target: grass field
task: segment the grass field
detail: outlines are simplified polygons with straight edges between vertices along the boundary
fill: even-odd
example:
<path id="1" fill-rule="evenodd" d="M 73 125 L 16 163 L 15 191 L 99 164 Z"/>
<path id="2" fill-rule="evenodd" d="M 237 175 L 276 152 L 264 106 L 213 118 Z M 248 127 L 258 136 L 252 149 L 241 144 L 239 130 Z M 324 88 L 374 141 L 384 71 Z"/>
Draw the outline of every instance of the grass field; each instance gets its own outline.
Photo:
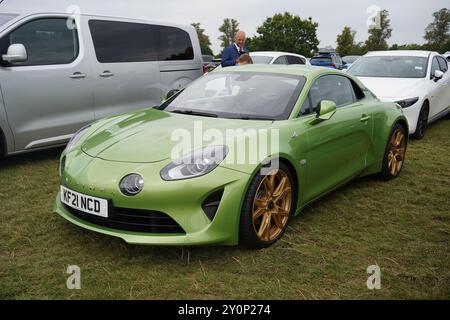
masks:
<path id="1" fill-rule="evenodd" d="M 390 182 L 381 182 L 371 178 L 359 179 L 336 191 L 309 207 L 299 216 L 293 219 L 286 234 L 280 242 L 268 249 L 252 251 L 237 247 L 196 247 L 192 248 L 131 246 L 118 239 L 88 231 L 71 224 L 52 212 L 54 200 L 58 187 L 58 161 L 60 149 L 6 158 L 0 164 L 0 299 L 278 299 L 401 299 L 412 298 L 435 299 L 450 299 L 450 120 L 441 120 L 430 127 L 424 141 L 411 141 L 407 154 L 407 160 L 400 178 Z M 375 264 L 381 268 L 381 290 L 367 290 L 367 266 Z M 81 290 L 67 290 L 67 265 L 78 265 L 81 269 Z"/>

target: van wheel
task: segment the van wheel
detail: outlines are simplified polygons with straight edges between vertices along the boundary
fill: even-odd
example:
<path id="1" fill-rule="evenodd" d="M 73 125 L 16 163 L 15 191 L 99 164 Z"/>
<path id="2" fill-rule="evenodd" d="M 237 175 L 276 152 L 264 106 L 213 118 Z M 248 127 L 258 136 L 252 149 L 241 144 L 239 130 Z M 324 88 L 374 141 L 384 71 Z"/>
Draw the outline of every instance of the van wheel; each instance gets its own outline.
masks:
<path id="1" fill-rule="evenodd" d="M 280 162 L 279 168 L 274 170 L 268 175 L 264 175 L 258 174 L 251 183 L 244 200 L 243 208 L 241 213 L 239 235 L 241 245 L 256 249 L 268 247 L 276 242 L 281 238 L 285 231 L 291 216 L 295 210 L 295 197 L 294 182 L 290 172 L 287 166 Z"/>
<path id="2" fill-rule="evenodd" d="M 419 140 L 424 138 L 428 123 L 428 120 L 429 108 L 427 103 L 424 103 L 422 107 L 419 115 L 415 132 L 412 135 L 413 138 Z"/>

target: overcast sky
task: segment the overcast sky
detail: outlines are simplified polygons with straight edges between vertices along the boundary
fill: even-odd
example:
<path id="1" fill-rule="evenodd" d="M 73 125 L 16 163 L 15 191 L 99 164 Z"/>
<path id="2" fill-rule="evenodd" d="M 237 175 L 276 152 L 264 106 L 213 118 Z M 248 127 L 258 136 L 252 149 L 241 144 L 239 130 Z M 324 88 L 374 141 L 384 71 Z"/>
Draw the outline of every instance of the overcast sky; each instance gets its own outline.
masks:
<path id="1" fill-rule="evenodd" d="M 374 5 L 390 11 L 391 26 L 393 30 L 392 37 L 388 40 L 388 44 L 423 43 L 424 28 L 433 20 L 432 13 L 444 7 L 450 8 L 450 0 L 342 0 L 338 1 L 324 0 L 230 0 L 223 1 L 211 0 L 166 0 L 162 1 L 134 0 L 59 0 L 57 5 L 79 5 L 82 12 L 95 10 L 95 13 L 101 13 L 105 14 L 118 13 L 122 16 L 141 18 L 154 21 L 161 21 L 182 24 L 189 24 L 193 22 L 200 22 L 206 33 L 210 38 L 213 51 L 217 54 L 220 49 L 219 33 L 218 29 L 223 22 L 223 18 L 235 18 L 240 24 L 240 28 L 246 32 L 248 37 L 254 35 L 258 26 L 262 24 L 268 16 L 287 11 L 303 18 L 310 17 L 319 24 L 318 31 L 319 46 L 324 47 L 330 45 L 334 47 L 337 35 L 347 25 L 356 31 L 356 41 L 366 41 L 367 34 L 368 7 Z M 19 0 L 3 0 L 6 2 L 22 3 L 29 9 L 34 4 L 43 10 L 43 1 Z"/>

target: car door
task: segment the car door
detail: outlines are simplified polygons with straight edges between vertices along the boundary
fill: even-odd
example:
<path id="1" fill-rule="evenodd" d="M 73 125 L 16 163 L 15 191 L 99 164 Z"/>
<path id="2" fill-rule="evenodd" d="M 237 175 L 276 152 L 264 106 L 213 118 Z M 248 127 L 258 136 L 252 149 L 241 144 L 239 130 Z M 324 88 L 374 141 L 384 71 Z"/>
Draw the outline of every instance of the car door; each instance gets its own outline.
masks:
<path id="1" fill-rule="evenodd" d="M 450 73 L 448 63 L 443 57 L 439 56 L 437 56 L 438 61 L 440 66 L 440 70 L 444 73 L 443 77 L 437 82 L 441 82 L 438 84 L 443 87 L 443 98 L 442 96 L 443 101 L 442 110 L 444 110 L 450 107 Z"/>
<path id="2" fill-rule="evenodd" d="M 337 111 L 330 119 L 317 123 L 311 122 L 308 130 L 307 161 L 307 187 L 304 193 L 304 198 L 308 201 L 344 182 L 358 174 L 365 168 L 367 154 L 371 144 L 373 123 L 371 110 L 362 103 L 362 92 L 355 93 L 354 84 L 348 77 L 337 75 L 326 75 L 317 78 L 309 90 L 308 99 L 304 102 L 308 105 L 302 107 L 303 113 L 311 107 L 311 113 L 316 114 L 321 101 L 326 100 L 334 101 L 337 106 Z"/>
<path id="3" fill-rule="evenodd" d="M 20 63 L 7 63 L 3 61 L 0 67 L 0 84 L 9 124 L 14 137 L 16 151 L 24 150 L 61 144 L 67 141 L 71 135 L 84 125 L 93 121 L 93 92 L 92 75 L 89 62 L 86 58 L 85 45 L 81 40 L 80 31 L 73 27 L 75 22 L 62 15 L 45 16 L 41 15 L 22 20 L 0 34 L 0 53 L 5 55 L 9 45 L 17 43 L 23 44 L 27 52 L 27 61 Z"/>
<path id="4" fill-rule="evenodd" d="M 95 110 L 95 118 L 98 119 L 142 108 L 155 106 L 160 104 L 162 95 L 157 54 L 155 48 L 155 31 L 152 25 L 144 23 L 138 23 L 111 18 L 91 17 L 88 22 L 93 47 L 95 54 L 93 65 L 95 98 L 94 102 Z"/>
<path id="5" fill-rule="evenodd" d="M 437 56 L 432 57 L 430 72 L 429 77 L 431 91 L 429 97 L 430 97 L 429 118 L 431 120 L 441 112 L 448 106 L 448 102 L 447 98 L 448 94 L 448 76 L 444 72 L 444 77 L 440 79 L 434 79 L 434 72 L 441 69 Z"/>

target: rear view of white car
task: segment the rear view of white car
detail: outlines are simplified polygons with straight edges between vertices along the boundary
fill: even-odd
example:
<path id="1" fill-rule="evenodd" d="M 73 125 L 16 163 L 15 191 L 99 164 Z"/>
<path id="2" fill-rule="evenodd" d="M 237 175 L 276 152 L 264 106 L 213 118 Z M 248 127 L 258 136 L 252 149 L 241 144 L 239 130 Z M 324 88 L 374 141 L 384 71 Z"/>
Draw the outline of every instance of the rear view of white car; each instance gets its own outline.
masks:
<path id="1" fill-rule="evenodd" d="M 348 71 L 359 78 L 367 88 L 371 90 L 380 100 L 397 102 L 402 108 L 409 122 L 410 134 L 417 139 L 423 139 L 428 124 L 449 113 L 450 109 L 450 73 L 448 63 L 444 57 L 435 52 L 423 51 L 380 51 L 376 52 L 370 52 L 356 61 Z"/>
<path id="2" fill-rule="evenodd" d="M 272 51 L 260 51 L 256 52 L 251 52 L 250 55 L 252 59 L 254 64 L 275 64 L 288 65 L 295 64 L 310 65 L 310 64 L 306 57 L 298 54 L 284 52 Z"/>

